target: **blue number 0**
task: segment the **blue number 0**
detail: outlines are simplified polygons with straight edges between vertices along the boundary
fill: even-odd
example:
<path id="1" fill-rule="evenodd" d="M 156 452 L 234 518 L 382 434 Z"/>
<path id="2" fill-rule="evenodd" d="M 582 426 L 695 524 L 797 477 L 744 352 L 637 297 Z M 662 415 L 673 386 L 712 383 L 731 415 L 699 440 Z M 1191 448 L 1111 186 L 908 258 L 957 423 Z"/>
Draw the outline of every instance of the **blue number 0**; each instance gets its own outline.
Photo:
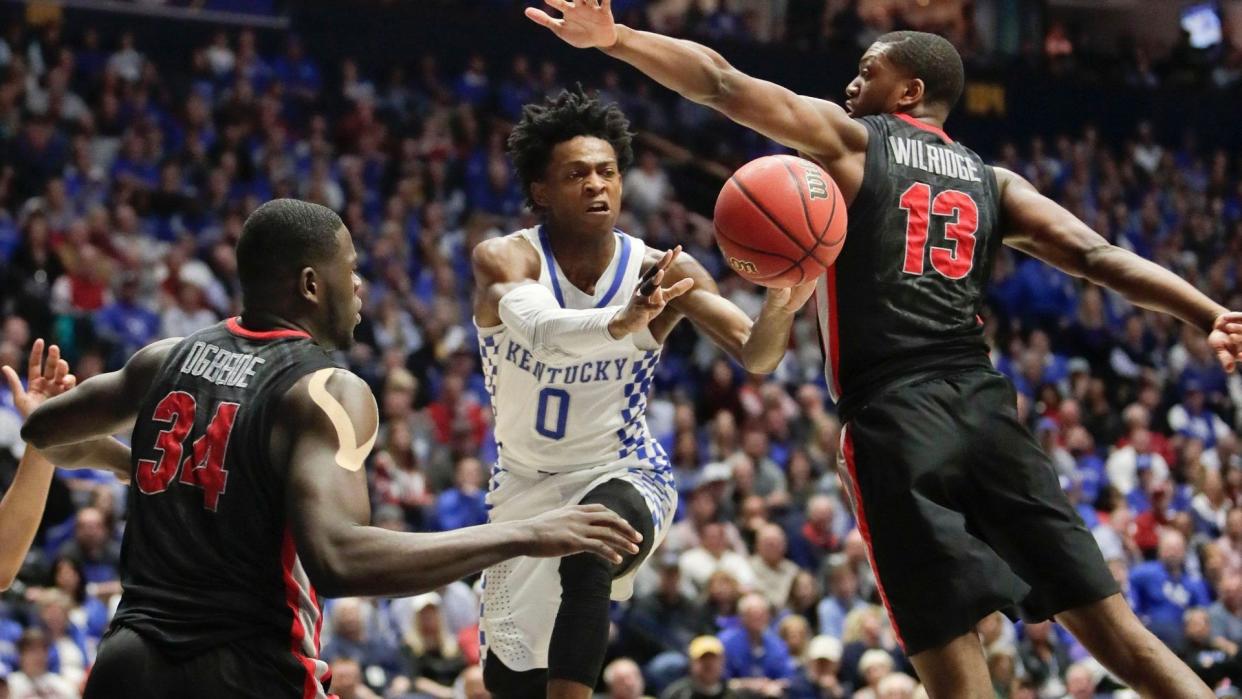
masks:
<path id="1" fill-rule="evenodd" d="M 535 427 L 537 432 L 547 438 L 557 440 L 563 438 L 565 434 L 569 410 L 569 394 L 566 390 L 548 387 L 541 390 L 539 394 Z M 557 405 L 556 409 L 555 426 L 548 428 L 548 409 L 552 399 L 556 399 Z"/>

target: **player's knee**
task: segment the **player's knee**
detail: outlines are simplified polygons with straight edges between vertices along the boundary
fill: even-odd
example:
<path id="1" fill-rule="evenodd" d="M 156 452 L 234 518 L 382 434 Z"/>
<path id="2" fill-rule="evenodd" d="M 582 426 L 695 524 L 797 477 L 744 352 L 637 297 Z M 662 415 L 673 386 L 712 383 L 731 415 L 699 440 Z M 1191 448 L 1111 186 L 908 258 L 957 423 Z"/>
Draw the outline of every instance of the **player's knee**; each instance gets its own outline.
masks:
<path id="1" fill-rule="evenodd" d="M 637 563 L 642 561 L 651 550 L 655 534 L 651 512 L 644 498 L 632 484 L 619 479 L 613 479 L 602 484 L 589 492 L 582 500 L 581 504 L 600 504 L 608 508 L 623 518 L 643 536 L 638 553 L 626 555 L 621 563 L 612 569 L 612 577 L 618 577 L 631 571 Z"/>

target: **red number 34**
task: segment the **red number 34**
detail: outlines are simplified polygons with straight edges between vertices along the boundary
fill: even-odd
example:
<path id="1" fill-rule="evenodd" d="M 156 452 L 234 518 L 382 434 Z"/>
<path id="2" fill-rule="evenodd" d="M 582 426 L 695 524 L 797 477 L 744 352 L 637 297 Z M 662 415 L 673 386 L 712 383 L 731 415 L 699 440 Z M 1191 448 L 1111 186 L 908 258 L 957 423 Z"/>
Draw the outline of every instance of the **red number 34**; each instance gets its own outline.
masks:
<path id="1" fill-rule="evenodd" d="M 899 207 L 907 212 L 906 250 L 903 271 L 908 274 L 921 276 L 924 272 L 924 261 L 931 215 L 955 219 L 945 223 L 944 238 L 956 245 L 953 249 L 932 244 L 930 256 L 932 267 L 943 276 L 952 280 L 962 279 L 971 272 L 978 225 L 978 208 L 970 194 L 956 190 L 944 190 L 932 198 L 930 185 L 916 182 L 902 194 Z"/>
<path id="2" fill-rule="evenodd" d="M 154 448 L 161 453 L 158 460 L 141 459 L 137 463 L 136 479 L 141 492 L 148 495 L 160 493 L 167 489 L 180 471 L 180 483 L 203 488 L 204 508 L 216 512 L 220 496 L 226 489 L 228 472 L 223 466 L 229 438 L 239 405 L 231 402 L 220 402 L 205 433 L 192 443 L 190 456 L 182 460 L 184 442 L 193 427 L 197 403 L 191 394 L 176 390 L 166 395 L 157 405 L 153 415 L 154 421 L 171 423 L 168 429 L 160 431 Z"/>

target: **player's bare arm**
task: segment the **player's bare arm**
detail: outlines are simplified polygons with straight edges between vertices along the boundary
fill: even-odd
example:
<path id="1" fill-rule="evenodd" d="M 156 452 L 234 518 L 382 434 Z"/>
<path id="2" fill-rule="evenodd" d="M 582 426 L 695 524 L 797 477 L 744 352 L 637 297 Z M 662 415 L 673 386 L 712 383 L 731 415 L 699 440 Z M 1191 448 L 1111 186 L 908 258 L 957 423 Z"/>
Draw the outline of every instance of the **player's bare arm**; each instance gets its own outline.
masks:
<path id="1" fill-rule="evenodd" d="M 1033 256 L 1066 272 L 1117 292 L 1135 305 L 1171 315 L 1208 333 L 1209 343 L 1223 366 L 1231 372 L 1242 353 L 1242 313 L 1232 312 L 1205 296 L 1193 286 L 1170 271 L 1125 249 L 1112 245 L 1066 209 L 1040 193 L 1025 179 L 1006 169 L 994 167 L 1001 194 L 1001 212 L 1006 244 Z"/>
<path id="2" fill-rule="evenodd" d="M 596 4 L 595 0 L 548 0 L 548 5 L 562 15 L 558 19 L 537 8 L 526 8 L 526 16 L 576 48 L 598 48 L 611 56 L 627 62 L 666 87 L 784 145 L 799 150 L 830 167 L 847 197 L 851 197 L 862 177 L 862 158 L 851 158 L 849 166 L 842 162 L 849 156 L 865 154 L 867 135 L 865 127 L 851 119 L 842 107 L 831 102 L 797 94 L 777 84 L 750 76 L 736 69 L 716 51 L 697 43 L 631 29 L 614 21 L 609 0 Z M 833 165 L 844 165 L 851 173 L 856 169 L 856 180 Z"/>
<path id="3" fill-rule="evenodd" d="M 169 338 L 152 344 L 136 352 L 122 369 L 93 377 L 81 383 L 75 390 L 50 399 L 33 412 L 22 428 L 22 439 L 45 453 L 52 448 L 78 444 L 132 430 L 141 401 L 170 352 L 182 338 Z M 115 461 L 120 453 L 114 452 L 108 461 Z M 78 452 L 89 455 L 89 451 Z M 125 472 L 129 468 L 126 460 Z"/>
<path id="4" fill-rule="evenodd" d="M 667 310 L 651 322 L 651 331 L 656 340 L 662 343 L 683 316 L 749 372 L 763 374 L 774 372 L 785 354 L 796 314 L 814 293 L 815 280 L 792 288 L 768 289 L 760 316 L 753 320 L 735 304 L 722 296 L 715 281 L 696 259 L 683 252 L 670 267 L 665 280 L 676 284 L 683 279 L 693 280 L 693 286 L 687 293 L 672 301 Z M 664 253 L 649 249 L 647 264 L 657 264 Z"/>
<path id="5" fill-rule="evenodd" d="M 378 412 L 372 392 L 362 380 L 345 370 L 327 369 L 303 377 L 286 393 L 271 443 L 273 463 L 287 470 L 287 506 L 298 552 L 314 585 L 329 596 L 358 595 L 409 595 L 428 591 L 516 556 L 556 557 L 589 551 L 614 563 L 638 549 L 639 534 L 617 515 L 600 506 L 566 507 L 535 518 L 501 525 L 485 525 L 436 534 L 397 533 L 370 525 L 370 507 L 364 462 L 378 428 Z"/>
<path id="6" fill-rule="evenodd" d="M 694 280 L 682 279 L 665 286 L 665 275 L 680 253 L 680 248 L 662 254 L 651 269 L 651 275 L 625 306 L 583 310 L 561 309 L 551 293 L 537 282 L 540 270 L 538 255 L 528 242 L 515 236 L 484 241 L 472 251 L 472 264 L 476 282 L 474 309 L 476 323 L 483 328 L 493 327 L 502 323 L 528 343 L 537 354 L 553 358 L 570 358 L 603 342 L 615 342 L 643 329 L 665 309 L 666 305 L 689 291 L 694 285 Z"/>

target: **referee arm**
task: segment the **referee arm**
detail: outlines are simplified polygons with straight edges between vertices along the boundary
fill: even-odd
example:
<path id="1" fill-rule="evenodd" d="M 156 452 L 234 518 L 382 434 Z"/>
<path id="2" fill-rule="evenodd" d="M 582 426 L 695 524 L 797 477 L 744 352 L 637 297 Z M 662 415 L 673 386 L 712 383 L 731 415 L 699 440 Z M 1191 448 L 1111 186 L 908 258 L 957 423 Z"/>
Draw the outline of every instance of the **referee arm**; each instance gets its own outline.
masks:
<path id="1" fill-rule="evenodd" d="M 345 370 L 327 369 L 300 379 L 285 395 L 271 440 L 272 462 L 287 469 L 287 509 L 298 553 L 313 584 L 327 596 L 406 596 L 431 590 L 516 556 L 556 557 L 591 551 L 613 563 L 638 550 L 639 535 L 623 519 L 600 505 L 561 508 L 531 520 L 478 526 L 442 533 L 399 533 L 370 525 L 371 514 L 364 463 L 378 428 L 378 414 L 374 398 L 364 381 Z"/>
<path id="2" fill-rule="evenodd" d="M 1174 316 L 1208 334 L 1209 343 L 1225 370 L 1232 371 L 1242 352 L 1242 313 L 1232 312 L 1204 295 L 1192 285 L 1158 264 L 1112 244 L 1063 207 L 1043 195 L 1025 179 L 1004 168 L 994 167 L 1001 198 L 1001 215 L 1005 244 L 1026 253 L 1076 277 L 1083 278 L 1118 293 L 1135 305 Z"/>

